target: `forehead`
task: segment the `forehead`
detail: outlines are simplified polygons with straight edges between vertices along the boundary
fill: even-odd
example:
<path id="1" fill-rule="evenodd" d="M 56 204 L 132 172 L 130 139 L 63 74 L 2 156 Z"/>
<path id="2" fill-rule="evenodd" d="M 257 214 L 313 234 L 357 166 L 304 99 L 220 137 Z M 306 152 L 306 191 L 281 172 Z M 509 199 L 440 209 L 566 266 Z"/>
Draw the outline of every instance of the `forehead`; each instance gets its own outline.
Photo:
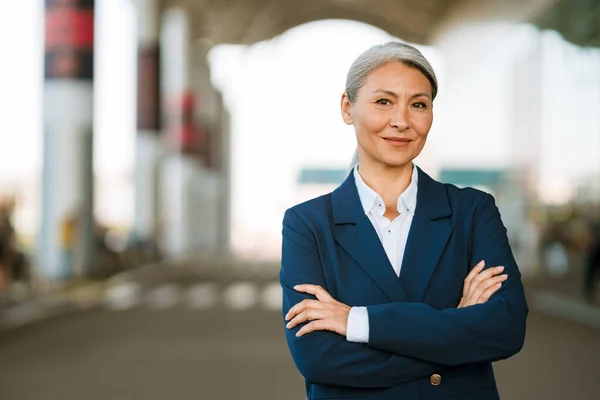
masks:
<path id="1" fill-rule="evenodd" d="M 370 91 L 380 89 L 389 89 L 431 92 L 432 90 L 431 84 L 425 75 L 418 69 L 399 62 L 390 62 L 376 69 L 369 74 L 366 79 L 363 87 Z"/>

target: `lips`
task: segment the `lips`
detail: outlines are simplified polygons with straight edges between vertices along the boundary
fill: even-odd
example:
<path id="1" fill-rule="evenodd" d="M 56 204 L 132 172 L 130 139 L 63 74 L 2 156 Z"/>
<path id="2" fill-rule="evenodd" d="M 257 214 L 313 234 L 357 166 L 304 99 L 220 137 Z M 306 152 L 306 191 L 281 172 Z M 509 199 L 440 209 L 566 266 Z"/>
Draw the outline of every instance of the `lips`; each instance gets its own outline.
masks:
<path id="1" fill-rule="evenodd" d="M 392 146 L 397 147 L 407 147 L 412 141 L 412 140 L 404 138 L 390 137 L 384 137 L 383 139 L 389 144 Z"/>
<path id="2" fill-rule="evenodd" d="M 404 138 L 386 137 L 383 138 L 383 139 L 388 141 L 397 142 L 408 142 L 412 141 L 412 140 Z"/>

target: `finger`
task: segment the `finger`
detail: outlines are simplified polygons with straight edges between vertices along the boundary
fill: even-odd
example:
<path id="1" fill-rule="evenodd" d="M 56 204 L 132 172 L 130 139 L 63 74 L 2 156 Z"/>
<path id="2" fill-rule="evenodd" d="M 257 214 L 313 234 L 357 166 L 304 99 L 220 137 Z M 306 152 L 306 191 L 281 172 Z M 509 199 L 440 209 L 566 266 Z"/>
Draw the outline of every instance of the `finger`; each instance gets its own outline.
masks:
<path id="1" fill-rule="evenodd" d="M 504 270 L 504 266 L 499 266 L 495 267 L 492 267 L 485 270 L 479 273 L 473 280 L 473 282 L 481 282 L 491 278 L 496 275 L 501 274 Z"/>
<path id="2" fill-rule="evenodd" d="M 502 275 L 498 275 L 480 283 L 474 292 L 472 297 L 476 302 L 480 296 L 490 287 L 503 282 L 508 278 L 508 274 L 504 274 Z"/>
<path id="3" fill-rule="evenodd" d="M 306 299 L 298 303 L 292 307 L 290 309 L 286 315 L 284 320 L 289 320 L 293 318 L 297 315 L 305 310 L 307 306 L 307 302 L 310 300 Z"/>
<path id="4" fill-rule="evenodd" d="M 504 282 L 508 277 L 506 273 L 501 275 L 497 275 L 486 280 L 480 283 L 479 282 L 478 290 L 482 292 L 486 290 L 490 287 L 498 283 Z"/>
<path id="5" fill-rule="evenodd" d="M 503 283 L 498 283 L 488 288 L 479 298 L 477 303 L 480 304 L 487 302 L 494 293 L 501 288 L 502 284 Z"/>
<path id="6" fill-rule="evenodd" d="M 463 290 L 463 295 L 467 294 L 471 282 L 475 276 L 481 272 L 481 271 L 485 266 L 485 261 L 481 260 L 479 263 L 474 266 L 467 276 L 464 281 Z"/>
<path id="7" fill-rule="evenodd" d="M 286 328 L 292 329 L 298 325 L 307 321 L 312 320 L 318 320 L 324 318 L 323 312 L 319 310 L 307 310 L 299 314 L 286 324 Z"/>
<path id="8" fill-rule="evenodd" d="M 308 309 L 321 309 L 323 305 L 320 301 L 310 299 L 306 299 L 293 306 L 288 312 L 285 317 L 285 320 L 289 320 L 295 317 L 295 316 Z"/>
<path id="9" fill-rule="evenodd" d="M 503 272 L 504 268 L 502 265 L 497 267 L 492 267 L 485 270 L 477 275 L 472 281 L 469 289 L 470 293 L 467 295 L 472 295 L 474 291 L 478 286 L 482 282 L 487 280 Z"/>
<path id="10" fill-rule="evenodd" d="M 301 328 L 296 334 L 297 337 L 300 337 L 312 332 L 320 330 L 331 330 L 327 321 L 325 320 L 315 320 L 317 321 L 313 321 L 306 325 Z"/>
<path id="11" fill-rule="evenodd" d="M 333 300 L 332 296 L 324 289 L 320 285 L 304 284 L 302 285 L 298 285 L 294 286 L 294 290 L 301 292 L 308 293 L 316 296 L 318 300 L 323 301 L 329 301 Z"/>
<path id="12" fill-rule="evenodd" d="M 497 284 L 490 286 L 479 298 L 477 303 L 480 304 L 487 302 L 491 297 L 494 293 L 495 293 L 502 287 L 502 283 L 497 283 Z"/>
<path id="13" fill-rule="evenodd" d="M 462 308 L 470 306 L 476 304 L 474 299 L 471 295 L 470 297 L 466 297 L 461 300 L 461 303 L 460 303 L 458 308 Z"/>

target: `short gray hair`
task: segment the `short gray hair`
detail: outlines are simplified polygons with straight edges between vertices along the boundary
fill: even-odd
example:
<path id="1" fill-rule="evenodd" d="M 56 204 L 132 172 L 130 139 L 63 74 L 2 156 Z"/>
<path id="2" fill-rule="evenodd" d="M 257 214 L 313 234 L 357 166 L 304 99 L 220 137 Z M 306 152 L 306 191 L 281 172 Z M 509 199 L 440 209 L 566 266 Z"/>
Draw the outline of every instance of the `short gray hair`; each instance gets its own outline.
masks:
<path id="1" fill-rule="evenodd" d="M 374 46 L 362 53 L 354 62 L 348 71 L 346 83 L 346 92 L 350 102 L 354 102 L 358 92 L 365 82 L 370 73 L 376 69 L 392 62 L 400 62 L 406 65 L 420 70 L 430 82 L 432 87 L 432 100 L 436 97 L 438 87 L 436 75 L 430 63 L 422 54 L 419 50 L 412 46 L 397 41 L 394 41 L 379 45 Z"/>

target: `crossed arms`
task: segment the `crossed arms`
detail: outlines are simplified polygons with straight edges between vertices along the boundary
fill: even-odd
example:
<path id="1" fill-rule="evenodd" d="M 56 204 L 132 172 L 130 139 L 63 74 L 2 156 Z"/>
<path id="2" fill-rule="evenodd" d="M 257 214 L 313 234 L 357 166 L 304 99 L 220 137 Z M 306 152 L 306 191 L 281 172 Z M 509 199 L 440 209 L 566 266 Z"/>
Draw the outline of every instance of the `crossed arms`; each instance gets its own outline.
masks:
<path id="1" fill-rule="evenodd" d="M 500 216 L 491 196 L 486 195 L 477 209 L 471 249 L 471 259 L 480 260 L 487 259 L 504 266 L 508 279 L 494 296 L 481 304 L 461 304 L 461 308 L 438 310 L 422 303 L 389 303 L 368 307 L 370 337 L 368 345 L 348 342 L 343 333 L 322 323 L 318 328 L 310 317 L 286 330 L 286 338 L 297 367 L 308 382 L 351 387 L 388 387 L 429 375 L 446 367 L 507 358 L 518 352 L 523 345 L 527 309 L 518 269 L 512 255 Z M 280 279 L 283 289 L 283 311 L 285 317 L 290 312 L 296 316 L 301 304 L 316 302 L 336 302 L 338 308 L 345 306 L 328 295 L 314 235 L 308 226 L 294 210 L 287 210 L 283 223 L 283 255 Z M 313 285 L 295 290 L 294 286 L 307 284 L 322 286 L 319 293 Z M 392 333 L 389 326 L 402 326 Z M 302 329 L 301 336 L 295 336 Z M 311 323 L 313 328 L 306 330 Z"/>

